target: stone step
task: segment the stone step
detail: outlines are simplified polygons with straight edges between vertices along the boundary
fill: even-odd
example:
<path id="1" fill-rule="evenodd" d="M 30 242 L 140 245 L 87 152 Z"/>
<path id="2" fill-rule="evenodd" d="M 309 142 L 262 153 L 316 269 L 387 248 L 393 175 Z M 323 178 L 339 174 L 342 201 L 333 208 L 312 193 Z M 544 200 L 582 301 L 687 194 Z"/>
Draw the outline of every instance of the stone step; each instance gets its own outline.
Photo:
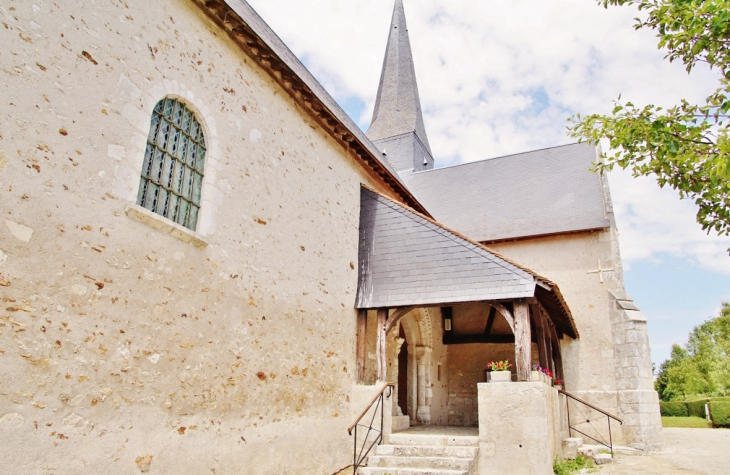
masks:
<path id="1" fill-rule="evenodd" d="M 596 465 L 601 465 L 609 463 L 612 463 L 614 460 L 611 454 L 597 454 L 597 455 L 593 457 L 593 460 Z"/>
<path id="2" fill-rule="evenodd" d="M 468 471 L 464 470 L 434 469 L 391 467 L 359 467 L 357 473 L 359 475 L 468 475 Z"/>
<path id="3" fill-rule="evenodd" d="M 375 455 L 368 458 L 368 466 L 373 467 L 390 467 L 409 468 L 432 469 L 444 469 L 468 471 L 471 467 L 473 463 L 473 458 L 443 457 L 411 456 L 379 455 Z"/>
<path id="4" fill-rule="evenodd" d="M 592 458 L 599 454 L 599 451 L 605 449 L 605 447 L 600 445 L 583 445 L 578 448 L 578 453 L 585 457 Z"/>
<path id="5" fill-rule="evenodd" d="M 375 455 L 419 456 L 432 457 L 451 457 L 468 458 L 473 459 L 478 454 L 478 447 L 474 446 L 427 446 L 421 445 L 417 446 L 405 445 L 380 445 L 376 447 Z"/>
<path id="6" fill-rule="evenodd" d="M 563 457 L 567 459 L 574 459 L 577 457 L 579 448 L 583 445 L 583 438 L 564 438 L 562 441 L 563 453 Z"/>
<path id="7" fill-rule="evenodd" d="M 455 436 L 433 435 L 424 435 L 404 433 L 394 433 L 387 436 L 385 442 L 390 445 L 430 446 L 478 446 L 479 440 L 479 436 Z"/>

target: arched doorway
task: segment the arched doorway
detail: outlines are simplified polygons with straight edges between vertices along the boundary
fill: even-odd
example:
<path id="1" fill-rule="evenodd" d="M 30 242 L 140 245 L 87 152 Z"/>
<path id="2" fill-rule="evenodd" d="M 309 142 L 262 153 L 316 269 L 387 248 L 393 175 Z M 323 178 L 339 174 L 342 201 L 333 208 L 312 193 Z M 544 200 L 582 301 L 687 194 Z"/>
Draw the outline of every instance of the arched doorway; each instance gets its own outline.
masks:
<path id="1" fill-rule="evenodd" d="M 430 406 L 432 397 L 431 380 L 432 326 L 432 310 L 427 308 L 417 308 L 406 314 L 400 321 L 398 332 L 393 331 L 393 337 L 400 346 L 397 355 L 397 368 L 398 394 L 397 403 L 402 409 L 403 413 L 408 415 L 412 424 L 430 424 L 431 420 Z M 405 368 L 405 372 L 401 373 L 401 368 Z"/>

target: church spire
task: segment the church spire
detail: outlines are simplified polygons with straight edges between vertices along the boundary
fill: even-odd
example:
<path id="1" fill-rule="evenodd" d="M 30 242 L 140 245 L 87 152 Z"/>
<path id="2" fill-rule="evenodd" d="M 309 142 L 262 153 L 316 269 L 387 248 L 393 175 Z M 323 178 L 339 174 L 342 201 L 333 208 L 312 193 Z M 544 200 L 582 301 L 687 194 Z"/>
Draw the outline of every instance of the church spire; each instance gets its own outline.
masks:
<path id="1" fill-rule="evenodd" d="M 373 117 L 367 136 L 381 149 L 398 172 L 408 169 L 420 170 L 433 168 L 433 159 L 424 125 L 413 60 L 402 0 L 395 0 L 393 15 Z"/>

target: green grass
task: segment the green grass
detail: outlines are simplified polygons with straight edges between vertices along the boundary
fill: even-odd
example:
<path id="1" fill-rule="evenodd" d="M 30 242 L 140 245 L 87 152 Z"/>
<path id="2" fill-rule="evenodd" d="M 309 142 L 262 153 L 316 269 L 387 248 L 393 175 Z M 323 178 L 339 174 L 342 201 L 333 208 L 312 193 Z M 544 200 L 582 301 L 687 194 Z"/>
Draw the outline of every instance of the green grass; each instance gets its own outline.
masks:
<path id="1" fill-rule="evenodd" d="M 593 468 L 594 466 L 593 461 L 580 455 L 579 455 L 573 460 L 568 460 L 556 459 L 553 466 L 554 474 L 557 475 L 569 475 L 585 468 Z"/>
<path id="2" fill-rule="evenodd" d="M 699 417 L 668 417 L 662 416 L 662 426 L 665 427 L 696 428 L 711 428 L 712 426 L 707 420 Z"/>

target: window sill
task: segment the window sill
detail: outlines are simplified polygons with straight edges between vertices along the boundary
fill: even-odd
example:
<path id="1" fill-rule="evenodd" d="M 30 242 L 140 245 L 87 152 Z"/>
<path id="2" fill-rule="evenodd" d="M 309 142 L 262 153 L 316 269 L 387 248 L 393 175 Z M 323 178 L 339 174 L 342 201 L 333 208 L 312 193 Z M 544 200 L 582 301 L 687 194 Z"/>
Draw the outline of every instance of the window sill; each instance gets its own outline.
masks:
<path id="1" fill-rule="evenodd" d="M 171 236 L 181 241 L 191 244 L 197 248 L 204 249 L 208 246 L 208 242 L 202 236 L 195 232 L 169 220 L 138 205 L 134 204 L 127 204 L 125 211 L 126 215 L 132 219 Z"/>

